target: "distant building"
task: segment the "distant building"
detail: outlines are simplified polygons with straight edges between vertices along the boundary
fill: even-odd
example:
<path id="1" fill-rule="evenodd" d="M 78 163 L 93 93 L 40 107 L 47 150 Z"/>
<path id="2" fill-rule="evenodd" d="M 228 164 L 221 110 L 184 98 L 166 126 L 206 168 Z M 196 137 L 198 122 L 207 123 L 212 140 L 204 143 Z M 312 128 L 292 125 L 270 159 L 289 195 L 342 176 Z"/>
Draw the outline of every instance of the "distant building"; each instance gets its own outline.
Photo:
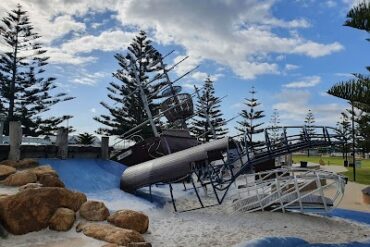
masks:
<path id="1" fill-rule="evenodd" d="M 22 144 L 35 145 L 51 145 L 55 144 L 56 140 L 56 136 L 42 136 L 38 137 L 22 137 Z M 78 142 L 78 137 L 77 135 L 73 135 L 68 137 L 68 141 L 69 145 L 79 145 Z M 95 136 L 93 144 L 90 146 L 100 146 L 101 144 L 101 139 L 96 136 Z M 7 136 L 3 136 L 2 141 L 4 143 L 0 143 L 1 144 L 9 144 L 9 137 Z"/>

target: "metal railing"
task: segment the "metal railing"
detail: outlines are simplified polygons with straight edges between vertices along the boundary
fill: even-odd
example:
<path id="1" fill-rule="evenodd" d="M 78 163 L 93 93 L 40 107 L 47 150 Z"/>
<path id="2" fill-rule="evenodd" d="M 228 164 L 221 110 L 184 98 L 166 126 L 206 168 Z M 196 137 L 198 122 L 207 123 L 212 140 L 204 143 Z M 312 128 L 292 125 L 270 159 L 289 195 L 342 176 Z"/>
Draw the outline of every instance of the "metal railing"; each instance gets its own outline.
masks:
<path id="1" fill-rule="evenodd" d="M 246 183 L 240 186 L 238 193 L 233 195 L 233 202 L 230 208 L 235 213 L 262 211 L 268 209 L 271 211 L 279 211 L 294 210 L 302 212 L 309 210 L 316 209 L 323 210 L 327 212 L 336 207 L 342 199 L 344 193 L 344 189 L 346 181 L 344 177 L 331 172 L 320 170 L 313 170 L 302 168 L 281 168 L 269 171 L 246 175 Z"/>
<path id="2" fill-rule="evenodd" d="M 260 164 L 280 156 L 304 149 L 316 147 L 322 147 L 331 146 L 343 143 L 343 137 L 337 133 L 335 128 L 323 126 L 286 126 L 282 127 L 278 127 L 266 128 L 264 131 L 264 138 L 257 147 L 253 145 L 248 145 L 248 135 L 245 133 L 240 155 L 236 160 L 225 162 L 223 166 L 212 167 L 212 172 L 208 179 L 209 179 L 215 191 L 219 203 L 223 202 L 230 187 L 238 177 L 247 173 L 248 171 L 253 172 L 254 167 Z M 272 129 L 281 131 L 280 138 L 272 140 L 270 132 Z M 226 170 L 230 170 L 233 172 L 227 173 L 222 173 Z M 240 164 L 236 168 L 235 163 Z"/>

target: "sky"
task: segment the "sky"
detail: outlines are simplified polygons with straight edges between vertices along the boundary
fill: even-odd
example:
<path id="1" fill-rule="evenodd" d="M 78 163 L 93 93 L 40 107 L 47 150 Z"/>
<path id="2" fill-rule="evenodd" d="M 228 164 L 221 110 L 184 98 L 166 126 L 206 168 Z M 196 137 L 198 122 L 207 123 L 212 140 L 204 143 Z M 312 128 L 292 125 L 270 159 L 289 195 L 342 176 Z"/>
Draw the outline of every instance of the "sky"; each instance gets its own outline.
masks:
<path id="1" fill-rule="evenodd" d="M 20 3 L 28 13 L 36 31 L 42 36 L 42 42 L 50 57 L 46 73 L 57 78 L 58 90 L 67 92 L 76 99 L 56 105 L 48 114 L 57 115 L 69 114 L 75 117 L 68 122 L 79 132 L 93 132 L 102 126 L 92 118 L 108 112 L 100 104 L 101 100 L 109 103 L 106 87 L 110 81 L 115 81 L 111 74 L 119 68 L 114 56 L 117 53 L 125 54 L 127 46 L 140 29 L 146 31 L 155 48 L 163 54 L 176 50 L 173 54 L 166 58 L 166 64 L 170 65 L 186 56 L 190 58 L 175 69 L 171 75 L 173 79 L 199 64 L 198 69 L 179 84 L 186 91 L 190 91 L 193 85 L 201 85 L 208 74 L 215 80 L 216 95 L 224 98 L 221 106 L 225 119 L 234 118 L 244 107 L 244 99 L 250 97 L 249 91 L 253 85 L 257 92 L 256 96 L 262 104 L 258 107 L 265 112 L 265 120 L 267 126 L 274 108 L 278 110 L 282 125 L 303 125 L 305 116 L 310 108 L 313 112 L 317 125 L 335 125 L 342 111 L 346 109 L 348 103 L 325 93 L 333 84 L 351 78 L 351 73 L 365 73 L 365 66 L 369 65 L 370 46 L 366 39 L 370 36 L 362 31 L 343 26 L 348 11 L 358 0 L 224 0 L 84 0 L 9 0 L 0 2 L 0 17 Z M 227 123 L 231 134 L 235 133 L 234 126 L 240 118 Z"/>

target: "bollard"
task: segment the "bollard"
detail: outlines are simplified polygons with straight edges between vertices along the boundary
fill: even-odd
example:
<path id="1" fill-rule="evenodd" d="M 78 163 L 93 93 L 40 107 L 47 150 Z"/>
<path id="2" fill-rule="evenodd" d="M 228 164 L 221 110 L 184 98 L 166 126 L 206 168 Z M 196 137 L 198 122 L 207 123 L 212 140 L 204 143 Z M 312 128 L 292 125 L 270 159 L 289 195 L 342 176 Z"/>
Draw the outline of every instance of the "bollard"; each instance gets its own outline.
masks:
<path id="1" fill-rule="evenodd" d="M 63 127 L 62 127 L 58 129 L 56 141 L 57 150 L 57 157 L 61 159 L 67 159 L 68 157 L 68 129 Z"/>
<path id="2" fill-rule="evenodd" d="M 22 141 L 22 130 L 21 123 L 18 121 L 13 121 L 9 122 L 9 133 L 10 149 L 8 157 L 9 160 L 18 160 L 20 159 L 21 151 L 20 149 Z"/>
<path id="3" fill-rule="evenodd" d="M 107 137 L 105 136 L 101 138 L 101 158 L 107 160 L 109 159 L 109 137 Z"/>

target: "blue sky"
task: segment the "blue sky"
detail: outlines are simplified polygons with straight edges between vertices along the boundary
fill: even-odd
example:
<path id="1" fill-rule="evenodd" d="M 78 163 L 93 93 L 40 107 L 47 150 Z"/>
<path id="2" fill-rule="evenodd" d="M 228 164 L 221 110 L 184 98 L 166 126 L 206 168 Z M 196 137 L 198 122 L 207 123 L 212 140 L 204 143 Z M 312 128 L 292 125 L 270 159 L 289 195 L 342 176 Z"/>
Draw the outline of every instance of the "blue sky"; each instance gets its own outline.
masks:
<path id="1" fill-rule="evenodd" d="M 312 109 L 318 125 L 335 125 L 341 111 L 347 107 L 345 102 L 324 93 L 336 82 L 350 78 L 350 73 L 365 72 L 365 66 L 369 65 L 368 57 L 370 46 L 365 40 L 369 36 L 364 32 L 342 26 L 347 12 L 358 1 L 344 0 L 246 0 L 242 1 L 232 0 L 190 0 L 186 1 L 174 0 L 113 0 L 101 1 L 39 0 L 17 1 L 10 0 L 0 2 L 0 15 L 20 2 L 28 12 L 36 30 L 43 36 L 44 46 L 49 50 L 50 62 L 48 73 L 56 77 L 61 90 L 67 91 L 77 99 L 56 106 L 50 113 L 55 115 L 62 114 L 70 114 L 75 117 L 69 122 L 80 132 L 86 131 L 93 133 L 100 125 L 91 118 L 107 111 L 98 104 L 102 100 L 107 101 L 105 86 L 113 79 L 111 74 L 119 67 L 113 57 L 116 52 L 123 53 L 134 35 L 141 29 L 147 31 L 156 48 L 163 54 L 175 49 L 175 53 L 165 61 L 170 65 L 187 55 L 191 57 L 175 69 L 174 77 L 199 64 L 199 70 L 179 84 L 189 89 L 193 84 L 200 85 L 208 73 L 215 79 L 216 94 L 221 97 L 227 95 L 222 104 L 222 109 L 227 119 L 237 115 L 243 107 L 244 98 L 249 97 L 250 86 L 256 86 L 257 96 L 266 115 L 265 122 L 269 121 L 273 108 L 278 109 L 282 124 L 291 125 L 302 124 L 308 109 Z M 229 129 L 233 131 L 234 121 L 229 123 Z"/>

